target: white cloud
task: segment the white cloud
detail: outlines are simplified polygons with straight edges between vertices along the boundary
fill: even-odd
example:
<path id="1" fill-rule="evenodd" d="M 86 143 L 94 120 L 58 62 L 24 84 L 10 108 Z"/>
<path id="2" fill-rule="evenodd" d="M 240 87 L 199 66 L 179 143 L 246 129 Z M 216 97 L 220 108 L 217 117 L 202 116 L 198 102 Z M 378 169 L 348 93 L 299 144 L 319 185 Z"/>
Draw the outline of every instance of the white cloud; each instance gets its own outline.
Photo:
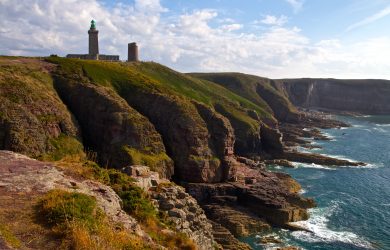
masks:
<path id="1" fill-rule="evenodd" d="M 287 3 L 291 5 L 295 13 L 299 12 L 302 8 L 305 0 L 285 0 Z"/>
<path id="2" fill-rule="evenodd" d="M 328 77 L 351 78 L 390 78 L 390 60 L 390 37 L 373 38 L 353 43 L 345 43 L 339 40 L 329 39 L 313 43 L 297 26 L 292 28 L 281 26 L 283 18 L 268 18 L 271 25 L 256 33 L 245 30 L 242 24 L 232 20 L 219 22 L 218 11 L 207 9 L 196 10 L 180 14 L 170 12 L 156 0 L 139 0 L 134 4 L 118 4 L 109 8 L 101 4 L 96 0 L 86 0 L 82 1 L 70 0 L 55 1 L 49 0 L 19 0 L 17 5 L 12 1 L 0 0 L 0 54 L 25 55 L 48 55 L 54 53 L 61 55 L 69 53 L 87 53 L 87 31 L 91 19 L 96 19 L 100 42 L 100 52 L 107 54 L 120 54 L 122 59 L 126 59 L 128 42 L 135 41 L 139 43 L 141 58 L 145 60 L 153 60 L 183 72 L 206 71 L 237 71 L 275 78 L 290 77 Z"/>
<path id="3" fill-rule="evenodd" d="M 348 31 L 367 25 L 385 17 L 389 15 L 390 15 L 390 6 L 389 6 L 384 9 L 368 17 L 364 18 L 364 19 L 349 26 L 346 30 Z"/>
<path id="4" fill-rule="evenodd" d="M 233 24 L 223 25 L 222 24 L 221 29 L 226 31 L 229 32 L 239 30 L 243 28 L 243 25 L 241 24 L 235 23 Z"/>
<path id="5" fill-rule="evenodd" d="M 278 17 L 271 15 L 267 15 L 259 22 L 261 23 L 269 25 L 281 26 L 288 22 L 288 18 L 286 16 L 282 15 L 279 17 Z"/>
<path id="6" fill-rule="evenodd" d="M 193 13 L 189 14 L 185 14 L 180 16 L 178 27 L 183 31 L 187 31 L 189 35 L 194 35 L 205 36 L 209 34 L 213 30 L 208 26 L 208 21 L 214 18 L 218 15 L 216 11 L 212 10 L 209 10 L 205 9 L 207 10 L 202 10 L 194 11 Z"/>

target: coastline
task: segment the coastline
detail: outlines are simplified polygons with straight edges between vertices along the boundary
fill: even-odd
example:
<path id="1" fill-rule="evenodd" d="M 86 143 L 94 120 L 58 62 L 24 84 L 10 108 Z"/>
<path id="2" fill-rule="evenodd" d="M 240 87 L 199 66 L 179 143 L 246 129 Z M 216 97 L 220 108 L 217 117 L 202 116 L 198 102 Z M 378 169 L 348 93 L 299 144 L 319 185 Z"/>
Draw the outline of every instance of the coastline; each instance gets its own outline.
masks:
<path id="1" fill-rule="evenodd" d="M 306 195 L 311 196 L 318 202 L 318 207 L 309 210 L 310 218 L 306 221 L 299 222 L 294 224 L 305 227 L 315 233 L 295 232 L 289 232 L 282 230 L 278 230 L 256 236 L 256 238 L 244 238 L 244 242 L 249 242 L 254 249 L 272 249 L 285 246 L 296 246 L 303 249 L 385 249 L 390 246 L 386 236 L 386 222 L 380 222 L 382 216 L 386 216 L 385 201 L 389 191 L 384 178 L 389 172 L 389 159 L 384 152 L 387 146 L 378 148 L 386 139 L 389 135 L 390 116 L 363 116 L 337 116 L 336 118 L 346 122 L 351 121 L 351 126 L 344 130 L 335 129 L 323 130 L 335 138 L 331 141 L 310 141 L 318 142 L 322 148 L 314 152 L 356 161 L 363 161 L 369 164 L 363 167 L 343 166 L 334 168 L 320 165 L 301 164 L 297 163 L 297 168 L 271 167 L 271 171 L 284 171 L 300 182 Z M 258 245 L 257 243 L 261 237 L 267 237 L 271 235 L 285 244 Z M 382 125 L 376 121 L 383 121 Z M 373 141 L 368 141 L 371 136 Z M 366 148 L 372 150 L 366 152 Z M 365 144 L 358 143 L 364 141 Z"/>

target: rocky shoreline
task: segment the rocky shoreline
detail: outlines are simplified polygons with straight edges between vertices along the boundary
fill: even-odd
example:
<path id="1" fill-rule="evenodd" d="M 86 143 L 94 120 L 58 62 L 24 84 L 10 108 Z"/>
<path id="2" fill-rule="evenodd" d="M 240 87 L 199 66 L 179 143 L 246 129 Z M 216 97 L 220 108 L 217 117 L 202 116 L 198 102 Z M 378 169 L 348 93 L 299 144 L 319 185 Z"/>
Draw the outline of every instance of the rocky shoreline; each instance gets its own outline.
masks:
<path id="1" fill-rule="evenodd" d="M 223 183 L 212 184 L 200 183 L 183 183 L 188 193 L 195 197 L 205 211 L 207 217 L 213 221 L 213 227 L 219 230 L 226 229 L 236 238 L 252 235 L 257 233 L 270 231 L 274 226 L 296 231 L 297 230 L 307 231 L 307 229 L 294 226 L 290 222 L 308 219 L 307 209 L 315 207 L 315 201 L 309 198 L 304 198 L 298 194 L 301 189 L 300 185 L 287 174 L 267 171 L 265 165 L 279 165 L 285 167 L 294 167 L 293 162 L 299 162 L 332 166 L 364 166 L 364 162 L 353 162 L 316 154 L 298 152 L 295 147 L 310 147 L 309 142 L 305 138 L 313 138 L 317 140 L 330 140 L 319 129 L 339 128 L 350 126 L 342 122 L 331 119 L 331 115 L 317 112 L 304 112 L 300 123 L 281 123 L 279 127 L 280 131 L 280 138 L 275 132 L 275 137 L 269 141 L 282 144 L 282 150 L 273 150 L 259 157 L 248 158 L 237 157 L 240 166 L 236 167 L 235 180 Z M 230 237 L 226 237 L 222 240 L 216 237 L 216 241 L 220 243 L 224 249 L 240 249 L 236 242 Z M 266 238 L 259 241 L 263 244 L 271 243 Z M 273 148 L 280 148 L 279 145 Z"/>

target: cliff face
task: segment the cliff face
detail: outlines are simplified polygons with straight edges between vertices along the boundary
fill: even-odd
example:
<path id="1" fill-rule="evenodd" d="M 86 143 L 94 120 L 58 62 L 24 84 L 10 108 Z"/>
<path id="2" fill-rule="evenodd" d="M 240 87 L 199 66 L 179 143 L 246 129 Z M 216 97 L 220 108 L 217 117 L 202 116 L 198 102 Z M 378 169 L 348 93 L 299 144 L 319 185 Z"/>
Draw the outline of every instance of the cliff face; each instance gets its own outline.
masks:
<path id="1" fill-rule="evenodd" d="M 364 114 L 390 114 L 390 104 L 388 101 L 390 94 L 390 81 L 382 80 L 348 80 L 326 79 L 287 79 L 283 80 L 276 80 L 275 86 L 281 91 L 285 93 L 294 105 L 305 108 L 316 108 L 328 110 L 347 112 L 354 112 Z"/>
<path id="2" fill-rule="evenodd" d="M 68 154 L 82 152 L 82 147 L 79 136 L 80 132 L 77 123 L 59 97 L 53 86 L 53 82 L 50 76 L 50 72 L 55 66 L 51 64 L 36 60 L 17 58 L 12 59 L 0 59 L 0 149 L 10 150 L 23 153 L 32 157 L 48 159 L 59 159 Z"/>
<path id="3" fill-rule="evenodd" d="M 95 85 L 80 77 L 73 79 L 64 75 L 57 74 L 55 78 L 55 85 L 62 98 L 76 117 L 82 127 L 84 142 L 85 146 L 97 152 L 100 164 L 116 168 L 120 168 L 130 164 L 147 164 L 154 170 L 159 172 L 162 177 L 169 178 L 173 175 L 173 162 L 165 153 L 165 148 L 160 135 L 155 129 L 152 123 L 145 117 L 129 106 L 122 98 L 109 88 Z"/>
<path id="4" fill-rule="evenodd" d="M 123 154 L 118 156 L 118 148 L 111 150 L 101 141 L 93 135 L 99 134 L 113 137 L 110 127 L 119 125 L 130 130 L 139 130 L 134 134 L 128 133 L 128 140 L 134 140 L 140 135 L 143 139 L 133 144 L 129 141 L 125 144 L 139 150 L 149 149 L 149 158 L 158 151 L 155 147 L 162 144 L 152 142 L 154 137 L 153 130 L 145 121 L 145 117 L 151 122 L 162 139 L 168 154 L 174 161 L 175 165 L 174 176 L 178 181 L 201 182 L 220 182 L 227 179 L 232 168 L 232 160 L 228 159 L 233 155 L 234 133 L 228 120 L 216 112 L 211 107 L 192 100 L 188 97 L 173 90 L 167 82 L 165 87 L 158 81 L 133 69 L 131 64 L 122 65 L 99 62 L 83 61 L 76 61 L 71 64 L 65 60 L 58 60 L 59 67 L 57 79 L 59 92 L 72 111 L 76 114 L 86 132 L 85 141 L 95 148 L 101 147 L 100 157 L 109 155 L 118 162 L 118 158 L 124 160 Z M 115 116 L 120 113 L 129 116 L 136 113 L 141 115 L 132 118 L 126 123 L 121 124 L 122 118 L 118 120 Z M 154 169 L 162 174 L 167 171 L 166 167 L 159 166 Z M 144 145 L 148 139 L 152 145 Z M 118 138 L 122 137 L 127 135 L 122 132 Z M 122 161 L 114 166 L 123 166 Z M 107 140 L 111 146 L 113 138 Z M 71 79 L 76 75 L 78 79 Z M 164 68 L 159 65 L 157 69 Z M 91 125 L 94 129 L 88 129 Z M 150 165 L 149 161 L 144 163 Z M 170 176 L 167 172 L 165 176 Z"/>

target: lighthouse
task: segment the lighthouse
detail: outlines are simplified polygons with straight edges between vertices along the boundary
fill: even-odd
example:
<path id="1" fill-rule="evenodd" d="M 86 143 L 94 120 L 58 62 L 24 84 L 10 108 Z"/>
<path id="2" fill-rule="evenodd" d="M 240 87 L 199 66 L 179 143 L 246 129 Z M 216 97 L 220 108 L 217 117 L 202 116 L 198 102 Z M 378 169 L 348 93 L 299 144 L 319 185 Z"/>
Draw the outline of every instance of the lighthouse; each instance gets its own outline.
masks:
<path id="1" fill-rule="evenodd" d="M 93 59 L 98 60 L 99 58 L 99 52 L 98 35 L 98 31 L 96 28 L 96 22 L 93 20 L 92 19 L 90 29 L 88 30 L 89 38 L 89 53 L 90 59 Z"/>
<path id="2" fill-rule="evenodd" d="M 90 29 L 88 30 L 89 38 L 89 49 L 88 54 L 69 54 L 65 57 L 70 58 L 74 58 L 88 60 L 95 60 L 114 61 L 119 61 L 119 55 L 113 55 L 99 54 L 99 47 L 98 34 L 99 32 L 96 28 L 96 24 L 95 19 L 91 21 Z"/>

